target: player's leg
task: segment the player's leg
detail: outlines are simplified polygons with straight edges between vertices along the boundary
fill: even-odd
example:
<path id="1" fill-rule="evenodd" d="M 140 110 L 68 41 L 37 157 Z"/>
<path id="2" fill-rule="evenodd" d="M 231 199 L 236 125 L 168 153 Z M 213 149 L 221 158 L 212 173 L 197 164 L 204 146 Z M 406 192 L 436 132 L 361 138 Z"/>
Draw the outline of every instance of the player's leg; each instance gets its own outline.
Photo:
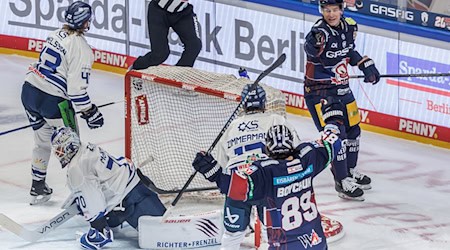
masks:
<path id="1" fill-rule="evenodd" d="M 188 7 L 181 12 L 176 14 L 171 18 L 172 26 L 173 30 L 177 33 L 180 39 L 184 46 L 184 50 L 179 60 L 176 65 L 179 66 L 187 66 L 192 67 L 197 57 L 200 52 L 202 47 L 202 43 L 200 37 L 200 28 L 199 23 L 197 17 L 193 11 L 192 5 L 188 5 Z M 181 17 L 176 17 L 177 14 Z M 176 18 L 178 20 L 172 20 Z"/>
<path id="2" fill-rule="evenodd" d="M 338 193 L 339 197 L 346 199 L 357 200 L 364 200 L 363 196 L 364 192 L 358 187 L 353 178 L 349 175 L 347 163 L 347 147 L 342 147 L 333 161 L 331 165 L 331 170 L 333 174 L 335 182 L 335 188 Z M 310 95 L 305 95 L 305 101 L 307 105 L 309 111 L 313 119 L 315 125 L 318 130 L 322 131 L 325 124 L 321 116 L 321 99 L 325 98 L 325 96 L 309 94 Z M 340 137 L 344 144 L 347 140 L 346 131 L 341 131 Z M 324 94 L 333 94 L 331 93 L 325 93 L 328 91 L 323 90 Z M 347 114 L 347 112 L 345 109 L 343 114 Z M 341 98 L 341 96 L 336 96 L 336 98 Z M 347 115 L 344 117 L 348 117 Z M 346 124 L 346 128 L 348 127 Z"/>
<path id="3" fill-rule="evenodd" d="M 161 64 L 168 58 L 170 51 L 168 42 L 168 38 L 167 38 L 170 26 L 168 21 L 166 11 L 159 7 L 156 1 L 151 1 L 148 6 L 147 19 L 151 51 L 147 53 L 143 56 L 139 56 L 134 62 L 132 68 L 136 70 L 145 69 L 151 66 L 156 66 Z"/>
<path id="4" fill-rule="evenodd" d="M 21 99 L 30 123 L 34 132 L 34 139 L 35 145 L 32 152 L 32 186 L 30 191 L 31 199 L 30 205 L 42 203 L 50 199 L 52 191 L 45 182 L 49 160 L 51 152 L 51 138 L 54 127 L 64 126 L 65 122 L 58 104 L 68 101 L 62 98 L 50 95 L 36 88 L 26 81 L 22 88 Z M 75 113 L 70 102 L 66 105 L 67 115 L 67 120 L 70 120 L 72 125 L 76 126 Z"/>
<path id="5" fill-rule="evenodd" d="M 348 138 L 346 147 L 347 149 L 348 167 L 349 173 L 356 181 L 360 188 L 366 190 L 371 189 L 371 178 L 364 174 L 359 172 L 356 168 L 359 152 L 359 140 L 361 132 L 360 125 L 352 126 L 348 131 Z"/>
<path id="6" fill-rule="evenodd" d="M 108 221 L 108 225 L 111 227 L 116 227 L 125 221 L 126 221 L 133 227 L 137 229 L 138 225 L 138 221 L 139 217 L 147 215 L 150 216 L 161 216 L 165 213 L 166 209 L 159 198 L 158 195 L 149 189 L 140 181 L 126 196 L 119 207 L 107 215 Z"/>
<path id="7" fill-rule="evenodd" d="M 236 250 L 240 249 L 240 245 L 245 237 L 245 231 L 249 224 L 252 205 L 244 202 L 239 201 L 235 201 L 227 197 L 225 201 L 224 212 L 224 217 L 223 221 L 224 225 L 224 233 L 222 237 L 221 244 L 221 250 Z"/>
<path id="8" fill-rule="evenodd" d="M 354 153 L 349 154 L 349 150 L 354 150 L 354 148 L 348 146 L 349 143 L 354 144 L 353 137 L 349 139 L 349 132 L 355 133 L 357 131 L 352 128 L 359 128 L 360 117 L 356 103 L 356 100 L 351 92 L 343 95 L 338 95 L 336 96 L 343 104 L 346 108 L 344 111 L 344 118 L 345 132 L 341 131 L 340 137 L 344 144 L 342 148 L 338 153 L 335 159 L 332 164 L 338 166 L 340 170 L 344 170 L 348 172 L 340 174 L 345 174 L 346 177 L 339 182 L 336 183 L 335 187 L 339 193 L 339 197 L 346 199 L 356 200 L 363 201 L 364 197 L 363 196 L 364 192 L 356 182 L 356 181 L 352 176 L 349 171 L 349 164 L 350 160 L 353 164 L 354 158 Z"/>

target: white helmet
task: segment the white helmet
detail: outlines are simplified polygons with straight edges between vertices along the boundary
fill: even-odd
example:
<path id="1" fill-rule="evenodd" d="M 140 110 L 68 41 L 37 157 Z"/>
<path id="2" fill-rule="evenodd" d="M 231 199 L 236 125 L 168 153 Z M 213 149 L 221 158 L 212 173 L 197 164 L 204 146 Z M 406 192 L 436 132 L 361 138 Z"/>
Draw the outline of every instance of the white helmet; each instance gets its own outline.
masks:
<path id="1" fill-rule="evenodd" d="M 63 168 L 70 163 L 71 159 L 75 156 L 79 149 L 81 144 L 78 134 L 70 127 L 61 127 L 56 129 L 53 134 L 51 138 L 51 142 L 54 153 L 60 162 Z"/>

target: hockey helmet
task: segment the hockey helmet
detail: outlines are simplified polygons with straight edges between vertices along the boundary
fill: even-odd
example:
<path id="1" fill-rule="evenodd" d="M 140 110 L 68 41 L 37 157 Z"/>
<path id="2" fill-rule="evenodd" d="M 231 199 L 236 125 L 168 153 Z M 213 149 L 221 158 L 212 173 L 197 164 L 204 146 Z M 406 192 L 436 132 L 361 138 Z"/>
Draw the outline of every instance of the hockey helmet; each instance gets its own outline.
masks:
<path id="1" fill-rule="evenodd" d="M 247 96 L 247 100 L 244 104 L 244 109 L 246 113 L 254 111 L 263 111 L 265 110 L 266 98 L 266 93 L 262 86 L 258 85 L 257 84 L 256 88 L 251 91 L 250 91 L 252 88 L 252 84 L 248 84 L 246 85 L 245 85 L 243 90 L 241 94 L 241 99 L 245 98 L 245 96 Z"/>
<path id="2" fill-rule="evenodd" d="M 74 29 L 78 29 L 83 28 L 85 22 L 90 20 L 93 16 L 93 14 L 92 9 L 90 5 L 81 1 L 76 1 L 71 4 L 67 9 L 64 14 L 65 21 L 66 21 L 70 28 Z"/>
<path id="3" fill-rule="evenodd" d="M 54 151 L 55 156 L 57 157 L 61 164 L 63 168 L 70 163 L 71 159 L 75 156 L 79 149 L 81 144 L 78 134 L 73 130 L 69 127 L 62 127 L 55 130 L 52 135 L 51 140 L 52 147 Z"/>
<path id="4" fill-rule="evenodd" d="M 293 135 L 287 126 L 283 125 L 276 125 L 271 127 L 268 131 L 266 135 L 266 146 L 268 155 L 273 158 L 278 159 L 286 158 L 294 150 L 293 141 Z"/>
<path id="5" fill-rule="evenodd" d="M 320 0 L 319 3 L 320 7 L 322 8 L 327 5 L 339 5 L 340 9 L 343 9 L 344 5 L 344 0 Z"/>

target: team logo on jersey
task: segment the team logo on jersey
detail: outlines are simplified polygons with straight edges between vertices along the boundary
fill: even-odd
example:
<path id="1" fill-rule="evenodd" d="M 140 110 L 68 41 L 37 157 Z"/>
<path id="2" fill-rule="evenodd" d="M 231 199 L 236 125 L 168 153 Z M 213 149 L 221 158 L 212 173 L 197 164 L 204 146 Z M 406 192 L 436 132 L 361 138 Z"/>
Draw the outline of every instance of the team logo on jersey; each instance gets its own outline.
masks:
<path id="1" fill-rule="evenodd" d="M 225 213 L 225 219 L 226 219 L 232 224 L 236 223 L 239 219 L 239 214 L 232 214 L 229 207 L 228 206 L 226 210 L 225 208 L 226 215 Z"/>
<path id="2" fill-rule="evenodd" d="M 252 120 L 254 121 L 244 122 L 240 123 L 238 126 L 239 131 L 242 132 L 246 131 L 247 130 L 254 130 L 258 128 L 259 127 L 258 125 L 258 121 L 256 120 Z"/>
<path id="3" fill-rule="evenodd" d="M 322 242 L 322 238 L 316 233 L 314 229 L 313 228 L 311 234 L 305 234 L 297 237 L 297 239 L 301 242 L 305 249 L 319 244 Z"/>
<path id="4" fill-rule="evenodd" d="M 336 75 L 335 76 L 331 78 L 332 84 L 338 85 L 342 85 L 350 83 L 349 82 L 349 77 L 347 67 L 347 63 L 346 59 L 343 59 L 343 60 L 332 68 L 332 72 Z"/>

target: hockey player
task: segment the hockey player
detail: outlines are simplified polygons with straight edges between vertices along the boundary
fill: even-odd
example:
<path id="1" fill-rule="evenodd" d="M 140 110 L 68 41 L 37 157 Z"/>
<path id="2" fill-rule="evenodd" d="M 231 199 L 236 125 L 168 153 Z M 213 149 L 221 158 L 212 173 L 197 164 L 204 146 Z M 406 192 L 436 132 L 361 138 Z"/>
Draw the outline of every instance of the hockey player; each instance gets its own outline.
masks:
<path id="1" fill-rule="evenodd" d="M 269 159 L 263 159 L 252 163 L 245 172 L 235 171 L 231 176 L 220 173 L 220 167 L 211 155 L 198 152 L 193 164 L 194 168 L 203 174 L 208 180 L 217 184 L 221 191 L 233 200 L 246 201 L 265 199 L 266 209 L 266 223 L 269 240 L 269 249 L 304 249 L 323 250 L 328 248 L 321 223 L 321 217 L 316 204 L 313 186 L 313 178 L 323 170 L 333 159 L 341 147 L 341 141 L 339 135 L 343 117 L 342 104 L 329 97 L 322 108 L 327 125 L 325 127 L 320 140 L 302 143 L 298 146 L 294 147 L 293 131 L 283 125 L 272 126 L 268 131 L 266 137 L 266 146 Z"/>
<path id="2" fill-rule="evenodd" d="M 265 113 L 266 93 L 262 86 L 258 85 L 255 90 L 251 91 L 251 84 L 247 84 L 242 91 L 242 99 L 246 94 L 248 99 L 244 104 L 244 110 L 245 114 L 233 120 L 228 128 L 225 132 L 218 144 L 217 157 L 219 164 L 224 167 L 224 174 L 230 175 L 233 171 L 245 171 L 252 161 L 268 158 L 264 153 L 265 143 L 265 133 L 272 125 L 288 123 L 284 117 L 277 114 L 271 114 Z M 226 198 L 225 202 L 223 223 L 225 228 L 221 243 L 221 250 L 238 250 L 245 236 L 245 231 L 249 225 L 252 205 L 264 205 L 257 202 L 248 202 L 236 201 Z M 240 71 L 240 77 L 246 77 L 246 71 Z"/>
<path id="3" fill-rule="evenodd" d="M 335 188 L 341 198 L 363 201 L 364 189 L 371 189 L 371 178 L 355 170 L 359 151 L 360 125 L 360 118 L 356 102 L 349 84 L 348 64 L 359 67 L 364 73 L 364 82 L 375 84 L 380 80 L 380 74 L 375 66 L 374 61 L 366 56 L 362 56 L 355 50 L 355 41 L 357 30 L 357 24 L 352 18 L 343 18 L 343 0 L 320 0 L 320 10 L 323 17 L 316 22 L 306 37 L 304 48 L 307 55 L 307 61 L 304 86 L 305 102 L 318 130 L 322 131 L 325 124 L 319 113 L 321 99 L 331 96 L 341 101 L 347 107 L 344 111 L 344 119 L 345 129 L 341 131 L 340 136 L 345 145 L 341 150 L 332 165 L 332 170 L 335 181 Z"/>
<path id="4" fill-rule="evenodd" d="M 98 249 L 113 241 L 113 233 L 110 228 L 119 226 L 125 221 L 137 230 L 139 217 L 146 215 L 153 216 L 162 216 L 166 209 L 156 194 L 145 186 L 138 175 L 134 163 L 124 157 L 115 157 L 96 145 L 82 143 L 75 131 L 68 127 L 63 127 L 56 130 L 52 136 L 52 145 L 54 152 L 62 167 L 67 169 L 67 183 L 72 195 L 66 200 L 64 208 L 76 202 L 81 214 L 90 223 L 91 227 L 80 239 L 81 247 L 89 249 Z"/>
<path id="5" fill-rule="evenodd" d="M 169 31 L 171 27 L 179 37 L 182 44 L 183 44 L 184 50 L 176 66 L 184 66 L 193 67 L 195 61 L 202 48 L 202 43 L 200 37 L 200 33 L 199 24 L 197 16 L 194 12 L 193 7 L 187 0 L 153 0 L 148 4 L 147 19 L 151 51 L 142 56 L 139 56 L 134 62 L 130 69 L 138 70 L 147 68 L 150 66 L 156 66 L 161 64 L 169 57 L 170 51 L 168 37 Z"/>
<path id="6" fill-rule="evenodd" d="M 45 183 L 48 163 L 51 152 L 50 140 L 54 127 L 69 126 L 78 131 L 75 115 L 75 110 L 83 112 L 81 117 L 86 120 L 88 127 L 92 129 L 102 127 L 104 120 L 96 105 L 92 103 L 87 92 L 92 65 L 94 58 L 92 50 L 85 39 L 84 34 L 89 29 L 93 12 L 90 5 L 80 1 L 76 1 L 69 6 L 65 13 L 66 24 L 61 28 L 54 31 L 48 36 L 40 54 L 38 62 L 34 63 L 30 66 L 22 88 L 21 99 L 30 123 L 34 131 L 34 138 L 35 144 L 32 154 L 31 166 L 32 170 L 31 205 L 45 202 L 50 199 L 53 190 Z"/>

